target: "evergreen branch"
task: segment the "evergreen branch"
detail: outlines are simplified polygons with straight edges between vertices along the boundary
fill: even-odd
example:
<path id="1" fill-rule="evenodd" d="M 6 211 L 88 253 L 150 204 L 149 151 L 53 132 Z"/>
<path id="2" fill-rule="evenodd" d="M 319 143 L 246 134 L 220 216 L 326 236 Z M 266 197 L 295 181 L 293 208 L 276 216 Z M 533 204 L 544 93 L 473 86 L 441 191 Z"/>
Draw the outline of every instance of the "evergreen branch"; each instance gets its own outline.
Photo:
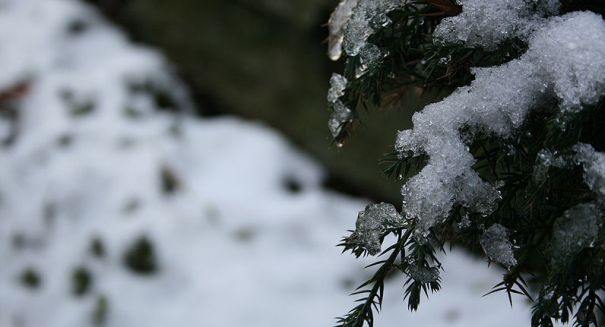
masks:
<path id="1" fill-rule="evenodd" d="M 367 295 L 355 301 L 361 303 L 354 308 L 345 316 L 337 319 L 337 325 L 334 327 L 363 327 L 366 322 L 369 327 L 373 327 L 373 310 L 379 311 L 382 302 L 384 290 L 384 281 L 393 267 L 398 256 L 404 251 L 406 243 L 411 234 L 411 229 L 406 231 L 403 235 L 398 235 L 398 239 L 395 245 L 384 251 L 392 251 L 388 258 L 384 260 L 380 267 L 370 279 L 358 287 L 358 291 L 355 292 L 351 295 L 363 294 Z M 359 289 L 372 285 L 371 289 L 359 290 Z"/>

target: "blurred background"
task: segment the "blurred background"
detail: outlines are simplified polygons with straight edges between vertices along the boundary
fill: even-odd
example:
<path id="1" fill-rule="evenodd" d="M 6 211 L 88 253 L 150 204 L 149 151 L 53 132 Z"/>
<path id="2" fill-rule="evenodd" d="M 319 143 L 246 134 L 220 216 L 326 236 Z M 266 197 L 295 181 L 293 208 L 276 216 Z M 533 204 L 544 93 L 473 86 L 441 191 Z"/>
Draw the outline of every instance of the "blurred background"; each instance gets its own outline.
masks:
<path id="1" fill-rule="evenodd" d="M 353 229 L 356 215 L 369 202 L 387 201 L 398 204 L 400 185 L 383 177 L 378 158 L 390 151 L 396 131 L 408 127 L 411 114 L 433 99 L 416 96 L 404 99 L 399 110 L 373 111 L 342 149 L 332 145 L 327 127 L 328 113 L 325 98 L 331 73 L 343 68 L 326 57 L 327 18 L 338 2 L 329 0 L 86 0 L 0 0 L 0 326 L 68 327 L 95 326 L 330 326 L 354 304 L 348 294 L 371 273 L 361 269 L 368 261 L 341 254 L 336 245 L 348 229 Z M 445 258 L 444 290 L 427 301 L 417 313 L 409 313 L 402 299 L 403 280 L 391 279 L 382 314 L 377 317 L 377 326 L 528 326 L 529 306 L 519 301 L 512 310 L 504 296 L 480 297 L 500 280 L 500 272 L 456 249 Z"/>

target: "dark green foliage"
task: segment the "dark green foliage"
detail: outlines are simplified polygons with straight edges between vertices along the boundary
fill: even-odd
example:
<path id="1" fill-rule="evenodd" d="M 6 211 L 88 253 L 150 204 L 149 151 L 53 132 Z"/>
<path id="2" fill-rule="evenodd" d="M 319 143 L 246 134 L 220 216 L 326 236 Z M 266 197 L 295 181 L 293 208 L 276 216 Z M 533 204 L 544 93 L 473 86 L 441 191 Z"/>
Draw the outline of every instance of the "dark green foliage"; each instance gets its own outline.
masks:
<path id="1" fill-rule="evenodd" d="M 131 246 L 124 255 L 123 260 L 124 263 L 127 268 L 134 273 L 141 275 L 150 275 L 155 273 L 158 269 L 153 245 L 147 237 L 139 237 Z"/>
<path id="2" fill-rule="evenodd" d="M 97 237 L 96 237 L 92 239 L 89 250 L 91 254 L 95 257 L 100 258 L 104 258 L 106 255 L 106 251 L 105 246 L 101 239 Z"/>
<path id="3" fill-rule="evenodd" d="M 135 212 L 140 208 L 141 204 L 140 200 L 134 198 L 132 199 L 131 199 L 125 204 L 123 208 L 123 212 L 126 214 L 131 214 Z"/>
<path id="4" fill-rule="evenodd" d="M 90 290 L 92 286 L 93 282 L 93 278 L 90 272 L 87 268 L 81 266 L 74 269 L 72 273 L 72 287 L 71 291 L 74 296 L 79 297 L 87 294 Z"/>
<path id="5" fill-rule="evenodd" d="M 149 95 L 154 102 L 155 106 L 161 110 L 172 111 L 179 111 L 181 108 L 182 110 L 180 102 L 175 95 L 171 93 L 167 88 L 160 85 L 155 84 L 150 81 L 146 81 L 142 83 L 131 83 L 129 87 L 132 94 L 144 94 Z"/>
<path id="6" fill-rule="evenodd" d="M 74 138 L 72 135 L 68 134 L 63 134 L 65 135 L 62 135 L 58 138 L 57 143 L 61 148 L 66 148 L 73 144 Z"/>
<path id="7" fill-rule="evenodd" d="M 83 117 L 93 113 L 96 107 L 95 101 L 91 99 L 83 99 L 77 98 L 71 90 L 66 90 L 61 93 L 61 96 L 66 105 L 67 108 L 69 108 L 69 112 L 72 116 L 77 117 Z"/>
<path id="8" fill-rule="evenodd" d="M 303 186 L 300 181 L 299 181 L 295 178 L 291 176 L 288 176 L 284 178 L 282 182 L 284 187 L 289 193 L 296 194 L 300 193 L 303 189 Z"/>
<path id="9" fill-rule="evenodd" d="M 75 36 L 80 35 L 88 30 L 89 27 L 87 22 L 84 21 L 80 19 L 75 19 L 68 23 L 66 30 L 67 29 L 68 34 Z"/>
<path id="10" fill-rule="evenodd" d="M 109 312 L 109 301 L 104 295 L 99 295 L 96 300 L 94 307 L 91 313 L 91 321 L 93 325 L 98 327 L 105 326 L 107 321 L 107 317 Z"/>
<path id="11" fill-rule="evenodd" d="M 379 311 L 382 304 L 385 279 L 393 272 L 407 273 L 412 269 L 426 269 L 433 271 L 440 269 L 441 265 L 435 255 L 436 249 L 442 249 L 442 244 L 438 244 L 434 235 L 430 235 L 426 243 L 420 244 L 412 235 L 413 226 L 409 226 L 405 231 L 391 231 L 396 237 L 396 241 L 378 256 L 387 258 L 380 260 L 365 268 L 376 266 L 380 267 L 371 278 L 359 286 L 352 295 L 362 295 L 356 302 L 360 303 L 343 317 L 337 319 L 337 327 L 363 327 L 365 323 L 372 327 L 374 311 Z M 409 274 L 406 283 L 406 288 L 404 296 L 408 301 L 408 308 L 413 311 L 418 308 L 422 294 L 428 296 L 429 291 L 434 292 L 440 290 L 440 279 L 436 273 L 433 280 L 415 279 L 413 274 Z M 345 238 L 340 245 L 344 247 L 344 251 L 351 251 L 356 257 L 367 256 L 367 251 L 351 242 L 350 238 Z"/>
<path id="12" fill-rule="evenodd" d="M 180 188 L 181 184 L 179 179 L 172 170 L 168 167 L 163 167 L 160 172 L 161 184 L 162 191 L 166 194 L 172 194 L 176 192 Z"/>
<path id="13" fill-rule="evenodd" d="M 35 269 L 30 267 L 30 268 L 25 269 L 21 274 L 19 278 L 20 283 L 25 287 L 28 288 L 32 289 L 36 289 L 40 287 L 42 283 L 42 279 L 40 275 Z"/>
<path id="14" fill-rule="evenodd" d="M 605 311 L 601 297 L 605 288 L 605 234 L 603 208 L 595 210 L 598 240 L 566 259 L 555 243 L 558 223 L 571 208 L 586 204 L 602 206 L 601 200 L 585 185 L 583 166 L 573 160 L 573 146 L 579 143 L 591 144 L 597 151 L 605 151 L 605 98 L 595 105 L 586 106 L 579 113 L 563 114 L 555 100 L 532 111 L 522 127 L 508 139 L 502 139 L 485 133 L 468 138 L 468 146 L 476 161 L 474 168 L 483 179 L 497 185 L 502 197 L 497 210 L 486 217 L 466 211 L 463 207 L 455 207 L 446 221 L 434 227 L 426 238 L 414 235 L 415 220 L 408 218 L 407 227 L 388 231 L 396 239 L 370 267 L 378 267 L 373 277 L 361 285 L 356 295 L 361 295 L 358 305 L 338 321 L 338 327 L 373 325 L 373 314 L 380 309 L 385 279 L 390 271 L 400 272 L 406 282 L 404 294 L 410 310 L 416 310 L 422 297 L 440 289 L 440 277 L 428 281 L 414 273 L 421 269 L 427 277 L 443 269 L 434 254 L 443 250 L 444 242 L 461 245 L 478 254 L 484 254 L 479 242 L 486 227 L 499 223 L 511 232 L 509 237 L 515 246 L 515 257 L 518 262 L 488 294 L 505 293 L 512 305 L 514 293 L 532 302 L 533 310 L 531 325 L 537 327 L 553 326 L 555 321 L 573 322 L 574 326 L 598 326 L 598 319 Z M 527 45 L 519 40 L 511 40 L 490 51 L 455 45 L 434 44 L 431 36 L 435 27 L 444 16 L 456 13 L 454 2 L 447 0 L 410 1 L 401 9 L 388 14 L 393 23 L 371 37 L 370 41 L 389 54 L 380 65 L 356 80 L 354 71 L 359 64 L 358 57 L 346 58 L 344 75 L 350 80 L 343 100 L 358 118 L 361 107 L 369 110 L 396 105 L 398 97 L 407 92 L 447 92 L 470 83 L 473 78 L 469 68 L 499 65 L 518 57 L 525 52 Z M 426 156 L 404 157 L 395 153 L 386 155 L 381 161 L 388 176 L 402 182 L 417 174 L 427 163 Z M 582 1 L 564 1 L 563 11 L 588 9 L 604 13 L 605 5 Z M 358 257 L 367 255 L 366 250 L 358 246 L 353 235 L 343 239 L 340 245 Z M 545 150 L 565 159 L 566 165 L 540 165 L 541 155 Z M 340 143 L 349 135 L 351 126 L 346 126 L 334 141 Z M 473 135 L 461 129 L 461 134 Z"/>

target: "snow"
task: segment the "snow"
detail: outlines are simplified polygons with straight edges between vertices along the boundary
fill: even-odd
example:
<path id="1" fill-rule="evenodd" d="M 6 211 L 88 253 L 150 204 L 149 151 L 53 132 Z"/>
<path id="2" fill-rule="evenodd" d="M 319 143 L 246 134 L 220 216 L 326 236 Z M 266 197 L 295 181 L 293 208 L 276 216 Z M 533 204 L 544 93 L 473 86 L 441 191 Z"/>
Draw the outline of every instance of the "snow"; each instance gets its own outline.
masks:
<path id="1" fill-rule="evenodd" d="M 472 168 L 475 160 L 467 148 L 467 140 L 481 134 L 489 134 L 504 138 L 512 136 L 524 122 L 529 111 L 545 103 L 558 101 L 562 112 L 573 112 L 581 109 L 582 105 L 594 104 L 605 91 L 605 23 L 600 16 L 585 11 L 552 18 L 531 35 L 528 52 L 518 58 L 500 66 L 474 69 L 475 79 L 470 86 L 461 87 L 442 101 L 428 106 L 413 116 L 413 129 L 400 132 L 396 142 L 396 148 L 403 157 L 425 154 L 430 158 L 427 165 L 402 187 L 403 211 L 410 217 L 418 220 L 418 234 L 426 234 L 429 228 L 444 221 L 455 204 L 459 204 L 484 216 L 489 215 L 497 206 L 500 196 L 497 188 L 482 180 Z M 466 127 L 469 132 L 464 139 L 459 132 Z"/>
<path id="2" fill-rule="evenodd" d="M 597 152 L 591 145 L 580 143 L 575 145 L 573 149 L 575 153 L 574 159 L 578 163 L 584 166 L 584 180 L 589 189 L 596 193 L 600 202 L 605 201 L 605 153 Z"/>
<path id="3" fill-rule="evenodd" d="M 559 10 L 560 0 L 458 0 L 458 4 L 462 5 L 462 13 L 456 16 L 445 18 L 438 26 L 434 33 L 434 37 L 440 42 L 447 43 L 464 44 L 470 47 L 478 47 L 493 49 L 506 40 L 514 38 L 525 39 L 545 20 L 545 16 L 556 14 Z"/>
<path id="4" fill-rule="evenodd" d="M 380 253 L 382 241 L 389 229 L 400 228 L 404 226 L 404 219 L 397 211 L 395 207 L 391 204 L 383 203 L 377 204 L 370 204 L 364 210 L 359 212 L 356 224 L 356 228 L 353 237 L 358 245 L 367 250 L 369 254 L 374 255 Z"/>
<path id="5" fill-rule="evenodd" d="M 513 246 L 509 240 L 508 235 L 508 230 L 503 226 L 499 224 L 494 224 L 485 230 L 481 238 L 480 243 L 486 255 L 493 261 L 502 264 L 508 269 L 516 265 L 517 261 L 514 256 L 513 250 Z"/>
<path id="6" fill-rule="evenodd" d="M 367 203 L 322 189 L 323 170 L 267 127 L 231 118 L 200 120 L 190 116 L 187 89 L 173 76 L 170 66 L 158 51 L 134 45 L 87 6 L 73 0 L 0 0 L 0 90 L 8 89 L 23 82 L 29 86 L 25 95 L 1 105 L 19 110 L 16 122 L 3 120 L 2 129 L 15 124 L 18 132 L 15 141 L 0 148 L 0 327 L 91 327 L 94 312 L 110 327 L 165 326 L 253 327 L 258 326 L 327 326 L 352 306 L 354 299 L 346 295 L 368 275 L 360 267 L 369 262 L 342 255 L 335 245 L 352 223 L 351 217 Z M 404 278 L 394 278 L 386 286 L 385 303 L 376 326 L 414 325 L 421 326 L 517 326 L 529 323 L 530 310 L 523 302 L 510 309 L 504 296 L 481 297 L 501 278 L 499 272 L 457 250 L 440 259 L 447 269 L 442 275 L 444 288 L 412 314 L 408 312 L 400 297 Z M 125 266 L 123 257 L 142 236 L 152 242 L 156 271 L 144 275 Z M 78 297 L 72 296 L 72 272 L 84 268 L 92 275 L 90 291 Z M 176 113 L 160 108 L 146 84 L 175 98 Z M 26 270 L 39 275 L 38 288 L 23 287 L 19 279 Z M 84 22 L 86 29 L 76 33 L 68 27 L 75 21 Z M 300 192 L 294 193 L 284 186 L 287 180 L 300 184 Z"/>
<path id="7" fill-rule="evenodd" d="M 600 215 L 598 207 L 596 205 L 588 203 L 589 204 L 580 204 L 575 206 L 568 210 L 554 222 L 551 255 L 551 269 L 556 270 L 562 270 L 566 269 L 568 264 L 585 248 L 593 247 L 598 238 L 599 226 L 598 218 Z"/>

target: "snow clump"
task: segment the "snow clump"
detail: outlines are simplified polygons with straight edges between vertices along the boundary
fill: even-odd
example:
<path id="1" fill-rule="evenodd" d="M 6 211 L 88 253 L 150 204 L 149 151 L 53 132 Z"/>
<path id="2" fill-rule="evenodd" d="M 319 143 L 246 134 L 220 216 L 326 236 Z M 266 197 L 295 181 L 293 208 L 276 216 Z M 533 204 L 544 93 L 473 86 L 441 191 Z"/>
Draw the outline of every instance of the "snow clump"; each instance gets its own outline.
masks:
<path id="1" fill-rule="evenodd" d="M 514 256 L 513 250 L 513 246 L 508 238 L 508 230 L 503 226 L 499 224 L 494 224 L 484 232 L 481 238 L 480 243 L 485 253 L 491 261 L 497 262 L 503 265 L 508 269 L 517 264 L 517 261 Z"/>
<path id="2" fill-rule="evenodd" d="M 352 112 L 340 99 L 344 94 L 348 82 L 346 78 L 339 74 L 333 74 L 330 80 L 331 87 L 328 92 L 327 99 L 331 105 L 333 111 L 328 122 L 329 129 L 333 137 L 337 137 L 341 132 L 343 125 L 351 121 L 352 117 Z"/>
<path id="3" fill-rule="evenodd" d="M 356 224 L 356 230 L 352 236 L 358 245 L 367 250 L 370 255 L 375 255 L 380 252 L 382 240 L 388 230 L 392 228 L 402 227 L 404 222 L 403 218 L 397 211 L 393 205 L 384 203 L 378 204 L 371 204 L 366 207 L 364 211 L 359 212 L 358 218 Z"/>
<path id="4" fill-rule="evenodd" d="M 461 0 L 457 2 L 462 5 L 463 11 L 457 16 L 445 18 L 434 32 L 433 36 L 443 43 L 462 43 L 471 47 L 480 47 L 492 50 L 504 41 L 515 37 L 525 39 L 544 22 L 546 16 L 557 14 L 560 5 L 559 0 L 500 0 L 496 1 L 476 0 Z"/>
<path id="5" fill-rule="evenodd" d="M 459 133 L 464 127 L 471 137 L 480 134 L 489 134 L 504 138 L 510 137 L 524 122 L 529 112 L 544 103 L 558 99 L 562 112 L 579 110 L 582 105 L 594 104 L 605 91 L 605 23 L 600 16 L 585 11 L 552 18 L 529 38 L 529 49 L 523 56 L 500 66 L 474 69 L 475 79 L 470 86 L 461 87 L 441 102 L 430 105 L 413 116 L 413 129 L 400 132 L 396 142 L 396 148 L 402 156 L 427 154 L 430 160 L 420 173 L 410 179 L 402 188 L 404 213 L 418 220 L 417 233 L 426 234 L 429 228 L 447 219 L 453 206 L 459 204 L 484 216 L 491 214 L 496 209 L 500 194 L 495 187 L 482 180 L 472 168 L 475 161 L 464 138 Z"/>

